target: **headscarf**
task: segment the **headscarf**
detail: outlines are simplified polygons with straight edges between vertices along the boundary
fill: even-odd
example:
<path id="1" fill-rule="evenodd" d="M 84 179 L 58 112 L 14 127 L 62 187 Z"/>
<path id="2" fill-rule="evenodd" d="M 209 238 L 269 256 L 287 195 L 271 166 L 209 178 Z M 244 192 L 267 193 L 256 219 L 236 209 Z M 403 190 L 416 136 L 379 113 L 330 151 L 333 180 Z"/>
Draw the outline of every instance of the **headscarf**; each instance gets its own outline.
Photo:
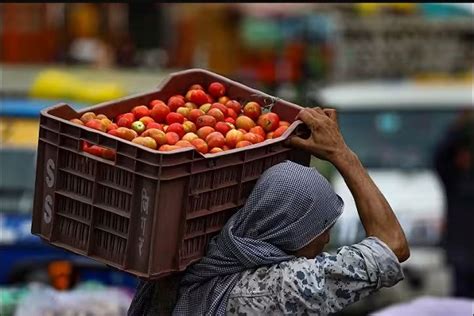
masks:
<path id="1" fill-rule="evenodd" d="M 232 216 L 218 235 L 211 239 L 205 257 L 188 268 L 181 282 L 179 298 L 174 310 L 173 315 L 225 315 L 230 292 L 238 281 L 243 271 L 294 259 L 290 253 L 304 247 L 331 226 L 342 213 L 343 201 L 334 191 L 328 181 L 313 168 L 303 166 L 293 162 L 285 161 L 266 170 L 258 181 L 244 206 Z"/>

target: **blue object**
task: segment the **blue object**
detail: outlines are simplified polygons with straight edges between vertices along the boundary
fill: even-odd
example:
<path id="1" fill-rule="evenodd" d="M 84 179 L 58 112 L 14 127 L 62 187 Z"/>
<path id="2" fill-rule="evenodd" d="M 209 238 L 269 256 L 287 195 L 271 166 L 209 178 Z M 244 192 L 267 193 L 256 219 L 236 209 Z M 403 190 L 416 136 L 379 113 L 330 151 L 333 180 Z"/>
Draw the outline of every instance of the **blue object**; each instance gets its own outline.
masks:
<path id="1" fill-rule="evenodd" d="M 77 255 L 73 253 L 47 244 L 38 237 L 31 234 L 31 214 L 0 214 L 0 229 L 2 232 L 2 240 L 0 240 L 0 284 L 8 284 L 16 271 L 26 271 L 33 272 L 36 268 L 40 269 L 50 262 L 58 260 L 65 260 L 69 261 L 77 268 L 79 275 L 81 281 L 97 281 L 105 285 L 124 287 L 134 289 L 138 283 L 137 278 L 132 275 L 108 267 L 90 259 Z"/>
<path id="2" fill-rule="evenodd" d="M 64 100 L 36 99 L 22 98 L 0 98 L 0 116 L 7 117 L 13 117 L 32 118 L 39 117 L 41 110 L 59 103 L 66 103 L 75 109 L 88 106 L 92 104 L 82 103 L 78 103 L 74 101 Z"/>
<path id="3" fill-rule="evenodd" d="M 467 17 L 473 14 L 472 10 L 473 9 L 469 10 L 469 4 L 452 4 L 444 3 L 446 4 L 436 3 L 420 3 L 421 10 L 425 16 L 435 18 L 444 18 L 465 16 Z"/>

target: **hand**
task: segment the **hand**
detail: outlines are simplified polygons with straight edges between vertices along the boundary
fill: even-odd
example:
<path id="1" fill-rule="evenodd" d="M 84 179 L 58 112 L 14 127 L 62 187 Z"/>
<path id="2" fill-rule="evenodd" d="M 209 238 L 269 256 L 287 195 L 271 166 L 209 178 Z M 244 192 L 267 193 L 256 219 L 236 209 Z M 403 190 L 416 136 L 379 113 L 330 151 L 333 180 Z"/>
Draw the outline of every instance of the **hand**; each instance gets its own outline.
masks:
<path id="1" fill-rule="evenodd" d="M 336 109 L 322 109 L 319 107 L 314 108 L 307 108 L 303 110 L 297 115 L 297 119 L 302 120 L 310 130 L 311 134 L 309 138 L 305 139 L 295 136 L 289 139 L 290 146 L 291 145 L 309 152 L 316 157 L 330 162 L 335 164 L 347 154 L 351 151 L 346 145 L 338 126 Z"/>

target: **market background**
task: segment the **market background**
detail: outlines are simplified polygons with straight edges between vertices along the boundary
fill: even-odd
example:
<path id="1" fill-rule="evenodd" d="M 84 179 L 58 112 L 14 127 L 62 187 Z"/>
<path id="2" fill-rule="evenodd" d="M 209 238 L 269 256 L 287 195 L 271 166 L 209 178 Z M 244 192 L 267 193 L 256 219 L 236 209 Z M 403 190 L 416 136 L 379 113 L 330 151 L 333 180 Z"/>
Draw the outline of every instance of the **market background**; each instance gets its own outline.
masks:
<path id="1" fill-rule="evenodd" d="M 415 250 L 405 266 L 407 279 L 404 284 L 383 291 L 373 298 L 364 299 L 340 315 L 364 315 L 384 307 L 425 296 L 448 297 L 452 295 L 452 274 L 441 246 L 444 218 L 441 186 L 432 171 L 431 154 L 449 126 L 465 108 L 473 108 L 474 21 L 472 4 L 288 4 L 169 4 L 147 3 L 67 4 L 59 3 L 17 4 L 0 4 L 0 172 L 0 315 L 35 315 L 34 311 L 61 306 L 65 311 L 89 304 L 90 308 L 119 315 L 125 313 L 137 282 L 132 276 L 42 243 L 30 233 L 39 110 L 62 101 L 78 108 L 152 89 L 171 72 L 191 68 L 205 68 L 281 98 L 306 106 L 336 104 L 341 112 L 340 123 L 346 140 L 375 169 L 388 169 L 395 177 L 382 180 L 395 185 L 394 180 L 423 170 L 426 179 L 417 183 L 419 190 L 435 200 L 419 217 L 416 208 L 399 210 Z M 360 240 L 360 228 L 347 219 L 332 236 L 331 248 Z M 312 164 L 334 183 L 344 193 L 333 167 L 314 158 Z M 423 203 L 410 196 L 400 202 L 394 190 L 390 197 L 399 208 Z M 406 112 L 412 105 L 420 107 L 415 118 Z M 428 130 L 422 137 L 417 136 L 420 125 Z M 103 295 L 109 295 L 108 303 L 99 304 Z M 386 160 L 373 161 L 380 156 Z"/>

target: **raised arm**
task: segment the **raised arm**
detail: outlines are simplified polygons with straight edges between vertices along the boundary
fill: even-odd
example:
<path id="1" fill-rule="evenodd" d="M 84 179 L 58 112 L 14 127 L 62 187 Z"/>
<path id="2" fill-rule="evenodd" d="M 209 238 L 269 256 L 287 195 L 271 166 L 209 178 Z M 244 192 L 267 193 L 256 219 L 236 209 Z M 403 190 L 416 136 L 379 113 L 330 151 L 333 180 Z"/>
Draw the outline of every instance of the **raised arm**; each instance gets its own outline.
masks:
<path id="1" fill-rule="evenodd" d="M 383 241 L 396 255 L 401 263 L 409 258 L 409 247 L 403 231 L 393 211 L 385 198 L 368 174 L 357 156 L 346 144 L 339 129 L 336 111 L 332 109 L 322 109 L 320 107 L 302 110 L 297 116 L 306 124 L 311 131 L 311 135 L 307 140 L 295 136 L 290 139 L 290 144 L 295 147 L 300 148 L 309 152 L 316 157 L 331 162 L 338 170 L 344 179 L 354 198 L 360 218 L 367 235 L 376 237 Z"/>

